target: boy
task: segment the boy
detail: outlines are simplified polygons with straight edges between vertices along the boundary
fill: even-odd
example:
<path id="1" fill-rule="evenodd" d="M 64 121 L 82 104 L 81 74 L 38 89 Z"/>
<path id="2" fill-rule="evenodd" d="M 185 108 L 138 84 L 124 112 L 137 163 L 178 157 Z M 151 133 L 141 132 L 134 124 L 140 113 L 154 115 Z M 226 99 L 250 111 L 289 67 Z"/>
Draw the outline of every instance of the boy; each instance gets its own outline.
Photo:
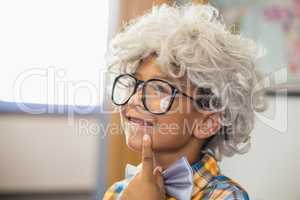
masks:
<path id="1" fill-rule="evenodd" d="M 260 75 L 253 65 L 259 51 L 254 42 L 236 35 L 231 34 L 224 24 L 219 21 L 219 15 L 217 9 L 209 5 L 195 5 L 191 4 L 180 8 L 164 5 L 153 8 L 152 12 L 132 21 L 123 32 L 117 35 L 112 42 L 109 61 L 111 69 L 116 68 L 120 74 L 114 81 L 112 92 L 112 102 L 120 108 L 121 122 L 125 134 L 127 147 L 142 154 L 142 162 L 138 167 L 127 166 L 125 179 L 112 185 L 104 196 L 103 200 L 157 200 L 165 199 L 190 200 L 207 199 L 222 200 L 249 199 L 247 192 L 236 182 L 221 174 L 217 162 L 221 160 L 222 156 L 231 156 L 236 153 L 244 153 L 249 149 L 250 139 L 249 135 L 254 126 L 254 111 L 264 111 L 265 103 L 262 93 L 255 90 L 259 83 Z"/>

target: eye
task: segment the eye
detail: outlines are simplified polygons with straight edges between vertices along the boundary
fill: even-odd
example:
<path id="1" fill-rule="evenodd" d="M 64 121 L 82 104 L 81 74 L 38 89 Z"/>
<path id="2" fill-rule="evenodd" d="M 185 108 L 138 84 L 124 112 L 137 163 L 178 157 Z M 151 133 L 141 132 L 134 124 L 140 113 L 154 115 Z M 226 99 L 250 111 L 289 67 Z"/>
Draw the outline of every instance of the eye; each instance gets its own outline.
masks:
<path id="1" fill-rule="evenodd" d="M 161 85 L 157 85 L 156 88 L 157 89 L 160 91 L 158 92 L 169 93 L 169 89 L 168 89 Z"/>
<path id="2" fill-rule="evenodd" d="M 157 96 L 157 95 L 162 96 L 170 95 L 172 94 L 172 90 L 171 86 L 167 83 L 160 80 L 153 80 L 149 82 L 147 82 L 145 92 L 146 90 L 147 94 L 151 94 Z"/>

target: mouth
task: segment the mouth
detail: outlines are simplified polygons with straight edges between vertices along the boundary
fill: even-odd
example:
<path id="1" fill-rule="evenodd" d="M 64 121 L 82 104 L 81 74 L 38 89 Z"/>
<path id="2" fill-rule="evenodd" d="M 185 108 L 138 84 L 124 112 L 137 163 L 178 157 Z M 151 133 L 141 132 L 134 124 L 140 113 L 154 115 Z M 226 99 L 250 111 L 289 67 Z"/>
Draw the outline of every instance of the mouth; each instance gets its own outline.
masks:
<path id="1" fill-rule="evenodd" d="M 145 120 L 141 118 L 130 116 L 126 116 L 126 119 L 131 123 L 136 124 L 134 125 L 145 126 L 152 126 L 155 124 L 151 121 Z"/>

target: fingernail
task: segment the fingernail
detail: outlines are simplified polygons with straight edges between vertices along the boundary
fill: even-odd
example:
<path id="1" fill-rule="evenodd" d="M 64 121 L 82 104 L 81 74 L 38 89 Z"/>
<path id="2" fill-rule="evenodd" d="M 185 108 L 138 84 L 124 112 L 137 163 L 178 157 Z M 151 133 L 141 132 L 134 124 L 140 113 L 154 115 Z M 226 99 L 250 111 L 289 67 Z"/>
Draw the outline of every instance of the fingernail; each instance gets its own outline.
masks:
<path id="1" fill-rule="evenodd" d="M 162 167 L 159 166 L 158 169 L 161 174 L 163 170 L 162 171 Z"/>
<path id="2" fill-rule="evenodd" d="M 143 137 L 143 141 L 145 142 L 149 142 L 150 140 L 150 136 L 147 134 L 146 133 Z"/>

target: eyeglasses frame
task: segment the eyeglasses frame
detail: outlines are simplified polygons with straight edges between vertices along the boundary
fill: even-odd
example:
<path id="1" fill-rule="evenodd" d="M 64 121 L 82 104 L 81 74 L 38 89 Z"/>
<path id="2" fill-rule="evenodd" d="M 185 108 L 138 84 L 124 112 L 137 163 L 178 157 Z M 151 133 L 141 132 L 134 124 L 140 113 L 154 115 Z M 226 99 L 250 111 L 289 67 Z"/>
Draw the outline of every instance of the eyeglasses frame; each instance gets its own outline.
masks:
<path id="1" fill-rule="evenodd" d="M 142 84 L 142 93 L 141 98 L 144 108 L 149 112 L 156 115 L 161 115 L 165 114 L 170 111 L 171 108 L 173 104 L 175 98 L 177 94 L 181 94 L 186 97 L 192 101 L 197 103 L 197 105 L 201 107 L 202 110 L 204 107 L 202 103 L 201 104 L 202 99 L 196 99 L 190 96 L 184 92 L 180 90 L 170 83 L 168 81 L 160 79 L 155 78 L 149 79 L 145 81 L 137 79 L 134 75 L 128 73 L 124 73 L 116 77 L 113 83 L 112 89 L 112 93 L 111 97 L 112 101 L 115 105 L 122 106 L 128 103 L 128 102 L 131 98 L 137 91 L 138 87 Z M 147 106 L 146 104 L 145 89 L 144 85 L 153 81 L 159 81 L 168 84 L 172 90 L 171 95 L 171 99 L 166 111 L 159 113 L 151 112 Z M 113 97 L 114 95 L 115 86 L 120 78 L 124 77 L 125 76 L 129 76 L 135 80 L 135 86 L 133 91 L 129 98 L 123 103 L 120 104 L 115 102 Z M 199 102 L 200 100 L 200 104 Z"/>

